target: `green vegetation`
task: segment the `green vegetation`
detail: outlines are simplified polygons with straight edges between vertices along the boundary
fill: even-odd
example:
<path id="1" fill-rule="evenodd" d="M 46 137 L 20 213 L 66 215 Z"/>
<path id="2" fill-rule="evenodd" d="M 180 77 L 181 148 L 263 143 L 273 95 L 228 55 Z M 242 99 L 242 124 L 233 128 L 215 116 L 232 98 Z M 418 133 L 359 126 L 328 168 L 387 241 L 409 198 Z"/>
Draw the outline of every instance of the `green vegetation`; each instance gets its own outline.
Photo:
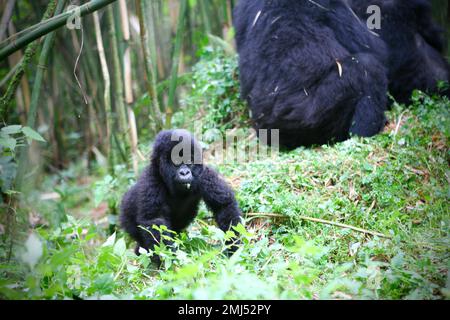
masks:
<path id="1" fill-rule="evenodd" d="M 248 126 L 249 118 L 247 105 L 240 99 L 239 86 L 239 77 L 237 65 L 237 58 L 235 54 L 227 54 L 225 49 L 220 46 L 207 45 L 201 50 L 200 54 L 201 60 L 193 67 L 192 76 L 192 88 L 188 95 L 184 100 L 185 109 L 177 114 L 174 120 L 174 125 L 187 126 L 193 131 L 198 130 L 192 123 L 192 118 L 202 125 L 202 131 L 210 129 L 218 129 L 222 134 L 228 129 L 232 129 L 238 127 Z"/>
<path id="2" fill-rule="evenodd" d="M 395 105 L 388 115 L 389 123 L 383 133 L 369 139 L 356 138 L 334 145 L 279 153 L 279 158 L 254 161 L 250 163 L 214 164 L 234 188 L 245 217 L 245 229 L 240 224 L 243 246 L 230 258 L 223 256 L 224 242 L 229 236 L 215 227 L 211 214 L 203 206 L 199 216 L 186 232 L 173 236 L 178 250 L 173 252 L 162 246 L 154 250 L 163 257 L 162 269 L 155 269 L 146 253 L 137 257 L 133 252 L 134 245 L 121 230 L 109 233 L 121 195 L 134 180 L 134 173 L 124 165 L 116 165 L 114 178 L 100 165 L 86 178 L 83 163 L 74 164 L 68 169 L 46 177 L 39 188 L 31 192 L 20 210 L 29 213 L 28 221 L 35 229 L 29 232 L 27 228 L 16 230 L 16 241 L 11 243 L 3 231 L 0 252 L 0 297 L 26 299 L 98 298 L 167 299 L 179 298 L 196 299 L 426 299 L 450 298 L 449 267 L 450 244 L 449 169 L 450 102 L 446 99 L 415 92 L 413 105 L 408 107 Z M 193 69 L 193 91 L 185 98 L 186 104 L 174 117 L 174 122 L 188 125 L 190 115 L 197 114 L 202 121 L 226 130 L 230 112 L 244 114 L 245 107 L 238 99 L 235 58 L 207 49 L 207 56 Z M 380 237 L 336 226 L 304 220 L 303 216 L 323 219 L 382 233 L 387 237 Z M 248 125 L 232 115 L 233 127 Z M 208 108 L 204 108 L 197 103 L 203 97 L 209 100 Z M 139 147 L 145 155 L 149 148 Z"/>
<path id="3" fill-rule="evenodd" d="M 67 15 L 69 1 L 7 1 L 0 2 L 0 49 L 8 59 L 0 59 L 0 299 L 386 299 L 450 299 L 450 187 L 450 103 L 448 99 L 416 92 L 411 106 L 392 105 L 385 131 L 371 139 L 355 138 L 335 145 L 281 152 L 271 159 L 218 163 L 215 151 L 224 133 L 246 132 L 245 143 L 236 142 L 228 151 L 256 141 L 248 136 L 251 126 L 248 107 L 240 98 L 237 59 L 233 41 L 232 13 L 236 0 L 96 0 L 79 2 L 91 10 L 82 19 L 56 29 L 63 21 L 57 14 Z M 149 254 L 134 255 L 134 242 L 116 225 L 121 198 L 147 163 L 152 141 L 162 127 L 185 128 L 199 135 L 206 150 L 208 164 L 215 167 L 233 187 L 244 215 L 244 223 L 226 234 L 216 227 L 211 213 L 202 205 L 199 215 L 185 232 L 171 235 L 176 245 L 175 252 L 162 245 Z M 448 0 L 433 0 L 433 16 L 449 31 Z M 241 234 L 242 246 L 230 259 L 224 255 L 225 241 L 233 236 L 233 232 Z M 163 263 L 160 269 L 150 262 L 153 254 L 162 256 Z"/>

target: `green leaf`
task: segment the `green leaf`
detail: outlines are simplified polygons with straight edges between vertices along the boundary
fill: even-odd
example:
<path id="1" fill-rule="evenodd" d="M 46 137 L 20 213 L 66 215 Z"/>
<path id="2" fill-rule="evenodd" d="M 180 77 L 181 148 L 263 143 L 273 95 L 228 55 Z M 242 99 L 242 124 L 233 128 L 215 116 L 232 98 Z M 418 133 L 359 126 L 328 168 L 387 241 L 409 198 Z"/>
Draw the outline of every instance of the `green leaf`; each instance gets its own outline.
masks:
<path id="1" fill-rule="evenodd" d="M 94 281 L 93 284 L 93 290 L 99 292 L 99 293 L 108 294 L 112 292 L 114 288 L 114 278 L 112 274 L 110 273 L 100 274 Z"/>
<path id="2" fill-rule="evenodd" d="M 22 133 L 23 131 L 24 135 L 33 140 L 44 142 L 46 142 L 44 138 L 41 135 L 31 128 L 26 126 L 22 128 Z"/>
<path id="3" fill-rule="evenodd" d="M 102 247 L 113 246 L 115 242 L 116 234 L 116 232 L 114 232 L 106 241 L 102 246 Z"/>
<path id="4" fill-rule="evenodd" d="M 8 134 L 8 135 L 20 133 L 21 131 L 22 126 L 20 125 L 11 125 L 4 127 L 0 130 L 4 133 Z"/>
<path id="5" fill-rule="evenodd" d="M 14 151 L 15 147 L 16 147 L 17 143 L 16 139 L 6 136 L 0 136 L 0 145 L 12 151 Z"/>
<path id="6" fill-rule="evenodd" d="M 114 254 L 121 256 L 125 253 L 126 249 L 126 244 L 124 238 L 120 238 L 115 244 L 113 250 Z"/>
<path id="7" fill-rule="evenodd" d="M 241 234 L 247 237 L 251 237 L 254 235 L 250 233 L 246 230 L 245 226 L 244 226 L 240 223 L 232 228 L 234 229 L 234 230 L 240 234 Z"/>

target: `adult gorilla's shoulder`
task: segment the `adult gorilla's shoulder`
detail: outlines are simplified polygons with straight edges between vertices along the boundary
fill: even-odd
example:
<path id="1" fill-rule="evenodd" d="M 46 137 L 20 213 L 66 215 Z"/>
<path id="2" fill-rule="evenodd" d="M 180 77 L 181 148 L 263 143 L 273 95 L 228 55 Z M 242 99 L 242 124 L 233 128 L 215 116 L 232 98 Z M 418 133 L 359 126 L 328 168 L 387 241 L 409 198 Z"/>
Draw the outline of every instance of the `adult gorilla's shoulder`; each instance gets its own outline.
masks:
<path id="1" fill-rule="evenodd" d="M 280 143 L 289 148 L 294 148 L 300 145 L 309 145 L 346 140 L 351 133 L 363 136 L 371 136 L 379 132 L 385 124 L 384 112 L 386 108 L 387 77 L 384 65 L 386 50 L 383 42 L 370 32 L 364 23 L 359 20 L 343 0 L 326 0 L 304 1 L 282 0 L 267 1 L 261 0 L 241 0 L 235 8 L 234 21 L 239 59 L 241 89 L 242 97 L 248 101 L 252 114 L 254 129 L 279 129 Z"/>

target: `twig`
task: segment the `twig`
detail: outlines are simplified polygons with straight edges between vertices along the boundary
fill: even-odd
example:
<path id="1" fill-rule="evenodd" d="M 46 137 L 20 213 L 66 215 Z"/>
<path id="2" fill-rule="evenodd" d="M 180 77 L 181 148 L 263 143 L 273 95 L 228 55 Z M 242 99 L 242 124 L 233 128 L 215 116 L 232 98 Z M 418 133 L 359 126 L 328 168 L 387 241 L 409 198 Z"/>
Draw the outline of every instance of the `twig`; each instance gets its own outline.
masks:
<path id="1" fill-rule="evenodd" d="M 406 110 L 404 111 L 400 114 L 398 121 L 397 120 L 397 124 L 393 135 L 395 137 L 397 134 L 399 130 L 403 116 L 407 110 Z"/>
<path id="2" fill-rule="evenodd" d="M 332 221 L 316 218 L 305 216 L 300 215 L 294 217 L 303 220 L 314 222 L 331 225 L 353 230 L 362 233 L 380 237 L 385 238 L 392 239 L 392 237 L 378 232 L 368 230 L 353 226 Z M 287 216 L 279 214 L 273 213 L 247 213 L 246 216 L 263 217 L 269 217 L 287 219 L 292 218 Z"/>
<path id="3" fill-rule="evenodd" d="M 74 64 L 73 74 L 76 80 L 77 84 L 81 91 L 85 104 L 88 105 L 88 103 L 85 92 L 80 82 L 76 73 L 76 72 L 81 55 L 83 50 L 84 44 L 84 30 L 82 26 L 81 27 L 81 43 L 78 55 L 76 59 L 75 66 Z"/>
<path id="4" fill-rule="evenodd" d="M 23 56 L 16 65 L 10 69 L 10 70 L 7 74 L 0 82 L 0 87 L 3 87 L 12 77 L 15 73 L 16 71 L 20 66 L 23 60 Z"/>
<path id="5" fill-rule="evenodd" d="M 122 272 L 126 263 L 126 260 L 123 260 L 120 267 L 118 272 L 117 273 L 114 278 L 114 281 L 118 281 L 117 280 Z"/>

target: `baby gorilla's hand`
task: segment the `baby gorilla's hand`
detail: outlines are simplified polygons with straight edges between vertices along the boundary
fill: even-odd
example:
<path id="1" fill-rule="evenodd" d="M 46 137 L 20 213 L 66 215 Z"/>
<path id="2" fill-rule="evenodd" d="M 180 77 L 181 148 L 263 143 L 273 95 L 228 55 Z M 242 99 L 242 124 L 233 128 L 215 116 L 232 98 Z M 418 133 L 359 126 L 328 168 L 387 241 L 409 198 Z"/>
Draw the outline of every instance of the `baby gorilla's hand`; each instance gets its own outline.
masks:
<path id="1" fill-rule="evenodd" d="M 237 250 L 242 244 L 242 241 L 237 238 L 233 238 L 229 240 L 225 241 L 226 249 L 224 252 L 227 257 L 231 257 Z"/>

